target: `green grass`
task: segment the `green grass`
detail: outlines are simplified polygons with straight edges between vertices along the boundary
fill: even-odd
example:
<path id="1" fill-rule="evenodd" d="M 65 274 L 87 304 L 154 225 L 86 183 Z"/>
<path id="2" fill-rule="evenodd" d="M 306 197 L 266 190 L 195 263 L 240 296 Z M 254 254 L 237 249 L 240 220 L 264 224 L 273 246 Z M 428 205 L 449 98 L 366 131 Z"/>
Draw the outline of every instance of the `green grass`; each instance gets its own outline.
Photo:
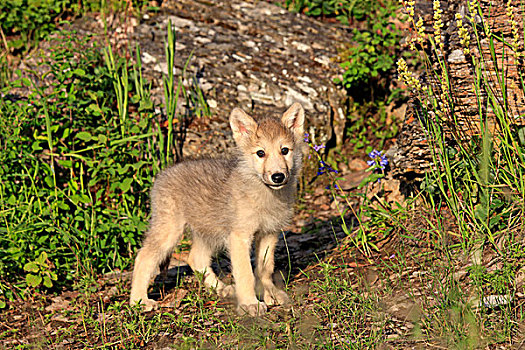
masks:
<path id="1" fill-rule="evenodd" d="M 25 305 L 24 314 L 29 316 L 29 322 L 18 329 L 19 335 L 37 331 L 39 337 L 31 338 L 33 345 L 91 347 L 95 344 L 101 348 L 121 347 L 130 349 L 156 347 L 164 345 L 180 349 L 193 348 L 289 348 L 352 349 L 377 348 L 384 344 L 398 348 L 413 346 L 433 346 L 457 349 L 473 349 L 496 345 L 515 344 L 520 338 L 520 326 L 525 320 L 525 310 L 521 304 L 512 304 L 497 308 L 478 307 L 472 297 L 477 295 L 480 277 L 490 279 L 494 272 L 470 270 L 469 257 L 462 254 L 460 249 L 450 249 L 442 252 L 434 248 L 421 252 L 421 247 L 415 249 L 412 239 L 398 245 L 390 256 L 372 258 L 374 263 L 356 257 L 352 249 L 343 250 L 293 279 L 290 292 L 294 300 L 293 310 L 287 311 L 273 307 L 268 315 L 260 319 L 243 318 L 236 315 L 234 305 L 217 299 L 216 295 L 205 290 L 195 277 L 184 278 L 176 292 L 184 291 L 177 307 L 163 309 L 145 314 L 127 304 L 129 281 L 127 277 L 103 276 L 93 285 L 87 285 L 70 293 L 71 303 L 52 312 L 43 309 L 52 300 L 38 299 L 29 311 Z M 485 295 L 508 287 L 507 280 L 491 280 L 491 289 Z M 511 254 L 523 254 L 523 241 L 511 242 Z M 12 331 L 5 331 L 0 336 L 0 340 L 14 340 Z M 9 314 L 4 315 L 12 327 L 17 325 Z M 399 314 L 394 307 L 408 305 L 407 309 Z M 359 262 L 364 268 L 359 272 L 351 262 Z M 509 264 L 515 263 L 521 256 L 509 257 Z M 463 273 L 461 279 L 454 276 L 459 273 Z"/>
<path id="2" fill-rule="evenodd" d="M 121 121 L 110 106 L 115 97 L 107 71 L 101 63 L 97 47 L 84 42 L 76 42 L 65 36 L 58 44 L 49 58 L 43 58 L 41 65 L 51 67 L 49 72 L 30 80 L 18 72 L 19 77 L 9 88 L 23 87 L 28 92 L 27 99 L 8 98 L 6 89 L 0 104 L 4 134 L 1 139 L 2 159 L 1 213 L 3 254 L 0 259 L 4 273 L 1 277 L 8 283 L 5 291 L 13 292 L 24 287 L 15 279 L 25 264 L 32 261 L 43 252 L 47 253 L 47 266 L 59 275 L 61 281 L 107 268 L 124 267 L 128 265 L 138 238 L 136 230 L 145 228 L 147 192 L 139 188 L 151 182 L 152 172 L 151 161 L 146 158 L 152 155 L 145 140 L 152 135 L 151 117 Z M 74 44 L 84 48 L 78 60 L 74 58 Z"/>
<path id="3" fill-rule="evenodd" d="M 47 313 L 37 305 L 30 311 L 25 311 L 29 316 L 29 322 L 18 332 L 37 331 L 39 336 L 33 339 L 33 345 L 52 346 L 90 347 L 96 344 L 101 348 L 112 348 L 116 346 L 131 349 L 137 349 L 165 344 L 179 349 L 194 348 L 245 348 L 249 349 L 293 347 L 303 349 L 313 346 L 324 349 L 372 347 L 380 342 L 384 322 L 375 312 L 377 301 L 372 297 L 365 297 L 353 290 L 346 276 L 333 274 L 337 267 L 324 264 L 323 270 L 297 304 L 295 310 L 289 312 L 273 310 L 272 314 L 262 319 L 238 318 L 232 305 L 218 303 L 215 295 L 200 287 L 195 278 L 186 279 L 179 288 L 187 291 L 178 308 L 170 308 L 145 314 L 127 304 L 126 281 L 118 279 L 103 279 L 98 284 L 97 292 L 82 290 L 77 293 L 71 303 L 54 312 Z M 0 335 L 0 340 L 11 339 L 12 332 L 5 332 Z M 364 327 L 371 324 L 373 330 L 369 331 Z M 332 307 L 336 301 L 339 307 Z"/>

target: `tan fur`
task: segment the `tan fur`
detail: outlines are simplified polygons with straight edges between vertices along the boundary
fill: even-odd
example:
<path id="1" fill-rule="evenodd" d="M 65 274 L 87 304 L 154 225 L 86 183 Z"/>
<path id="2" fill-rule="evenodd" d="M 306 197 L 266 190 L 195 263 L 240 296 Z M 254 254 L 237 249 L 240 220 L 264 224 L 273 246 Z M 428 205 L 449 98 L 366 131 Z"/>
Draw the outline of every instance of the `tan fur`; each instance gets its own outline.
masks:
<path id="1" fill-rule="evenodd" d="M 279 232 L 292 218 L 298 176 L 301 169 L 303 153 L 304 111 L 300 104 L 296 103 L 285 112 L 281 119 L 265 117 L 256 121 L 240 109 L 234 109 L 230 116 L 230 123 L 237 146 L 237 153 L 227 158 L 197 160 L 180 163 L 165 170 L 157 177 L 151 193 L 151 217 L 150 228 L 143 245 L 137 256 L 133 273 L 130 303 L 140 302 L 148 309 L 155 308 L 156 302 L 147 298 L 147 288 L 160 263 L 168 257 L 178 243 L 186 226 L 191 228 L 193 241 L 188 261 L 192 269 L 204 275 L 204 282 L 207 287 L 216 289 L 221 297 L 236 296 L 239 312 L 254 315 L 265 314 L 268 305 L 289 303 L 289 297 L 275 286 L 272 277 L 274 266 L 274 252 Z M 226 249 L 230 255 L 235 286 L 227 286 L 216 277 L 211 268 L 211 257 L 220 249 Z M 256 275 L 252 271 L 250 260 L 250 250 L 255 241 Z"/>

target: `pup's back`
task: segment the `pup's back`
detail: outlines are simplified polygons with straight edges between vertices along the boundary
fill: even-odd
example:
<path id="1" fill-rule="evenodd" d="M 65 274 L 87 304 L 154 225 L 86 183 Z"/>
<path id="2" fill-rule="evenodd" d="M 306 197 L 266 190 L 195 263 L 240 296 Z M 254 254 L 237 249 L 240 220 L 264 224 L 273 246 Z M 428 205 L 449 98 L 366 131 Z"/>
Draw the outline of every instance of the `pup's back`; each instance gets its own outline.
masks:
<path id="1" fill-rule="evenodd" d="M 232 190 L 230 186 L 231 179 L 238 166 L 238 159 L 234 157 L 227 158 L 205 159 L 186 161 L 175 165 L 167 169 L 157 176 L 151 195 L 152 213 L 168 208 L 182 214 L 186 223 L 190 225 L 194 230 L 204 234 L 215 236 L 223 236 L 228 234 L 230 229 L 233 215 L 232 210 Z"/>

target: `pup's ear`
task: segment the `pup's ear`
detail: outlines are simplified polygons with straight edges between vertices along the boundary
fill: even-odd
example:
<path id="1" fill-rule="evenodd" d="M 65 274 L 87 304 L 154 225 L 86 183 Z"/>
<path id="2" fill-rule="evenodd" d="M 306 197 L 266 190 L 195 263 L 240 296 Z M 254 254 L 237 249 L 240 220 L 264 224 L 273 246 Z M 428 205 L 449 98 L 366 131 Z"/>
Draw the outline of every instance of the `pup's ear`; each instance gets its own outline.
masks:
<path id="1" fill-rule="evenodd" d="M 257 124 L 254 119 L 247 114 L 240 108 L 236 108 L 231 112 L 229 120 L 230 124 L 233 134 L 234 140 L 238 143 L 242 139 L 255 133 L 257 128 Z"/>
<path id="2" fill-rule="evenodd" d="M 301 104 L 296 102 L 284 113 L 281 119 L 283 124 L 287 127 L 291 129 L 296 136 L 297 137 L 302 138 L 304 133 L 304 121 L 305 119 L 304 110 Z"/>

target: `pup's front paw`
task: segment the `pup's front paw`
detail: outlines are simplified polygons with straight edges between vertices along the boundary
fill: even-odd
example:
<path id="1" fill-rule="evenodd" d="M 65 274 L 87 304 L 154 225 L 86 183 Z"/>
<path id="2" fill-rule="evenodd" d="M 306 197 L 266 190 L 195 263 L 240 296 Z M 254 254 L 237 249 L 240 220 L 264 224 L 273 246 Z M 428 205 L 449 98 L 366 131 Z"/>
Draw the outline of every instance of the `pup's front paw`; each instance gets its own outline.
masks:
<path id="1" fill-rule="evenodd" d="M 228 298 L 233 298 L 235 294 L 235 290 L 234 286 L 230 285 L 225 285 L 222 287 L 217 289 L 217 294 L 218 292 L 219 297 L 227 299 Z"/>
<path id="2" fill-rule="evenodd" d="M 271 287 L 273 288 L 268 288 L 264 290 L 264 298 L 263 298 L 265 303 L 270 306 L 275 305 L 279 305 L 288 306 L 292 303 L 289 297 L 285 291 L 275 288 L 277 287 Z"/>
<path id="3" fill-rule="evenodd" d="M 141 305 L 143 311 L 146 312 L 147 312 L 158 309 L 159 307 L 158 303 L 155 301 L 151 299 L 145 298 L 146 299 L 134 300 L 130 300 L 130 305 L 132 305 L 132 306 L 136 304 L 140 301 L 140 307 Z"/>
<path id="4" fill-rule="evenodd" d="M 237 307 L 237 311 L 240 315 L 244 315 L 247 314 L 253 317 L 261 316 L 265 314 L 267 311 L 267 305 L 263 302 L 257 301 L 257 303 L 253 304 L 241 304 Z"/>

